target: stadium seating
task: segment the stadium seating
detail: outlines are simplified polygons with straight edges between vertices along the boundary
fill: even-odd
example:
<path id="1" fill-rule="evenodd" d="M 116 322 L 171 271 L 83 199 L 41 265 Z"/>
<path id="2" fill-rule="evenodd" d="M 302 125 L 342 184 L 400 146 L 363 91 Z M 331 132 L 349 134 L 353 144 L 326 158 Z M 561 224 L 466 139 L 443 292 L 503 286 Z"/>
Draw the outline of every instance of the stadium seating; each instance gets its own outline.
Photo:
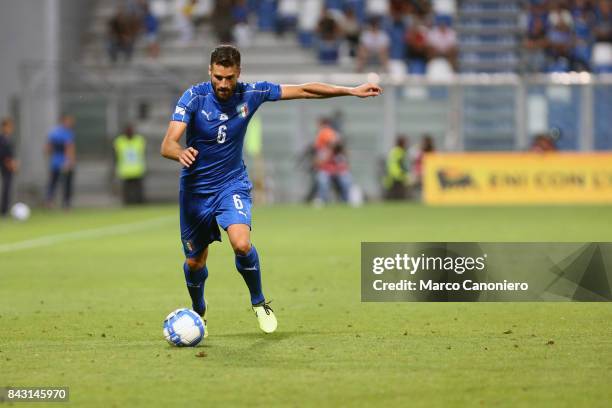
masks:
<path id="1" fill-rule="evenodd" d="M 467 86 L 457 93 L 453 86 L 413 85 L 393 89 L 394 102 L 385 107 L 385 97 L 372 101 L 332 100 L 321 103 L 306 101 L 297 108 L 295 104 L 268 104 L 260 113 L 266 137 L 262 150 L 267 159 L 266 170 L 276 200 L 293 200 L 308 188 L 303 169 L 296 165 L 296 156 L 314 135 L 317 118 L 340 109 L 345 116 L 343 134 L 346 138 L 354 174 L 368 194 L 378 191 L 379 181 L 372 156 L 382 156 L 398 133 L 406 133 L 415 145 L 424 133 L 432 134 L 437 146 L 444 150 L 513 150 L 517 148 L 517 92 L 514 86 Z M 148 60 L 143 39 L 137 42 L 131 64 L 110 64 L 106 47 L 106 22 L 116 9 L 113 2 L 98 1 L 84 43 L 81 60 L 83 68 L 79 75 L 80 81 L 65 81 L 64 89 L 78 94 L 80 88 L 90 93 L 94 87 L 100 94 L 86 101 L 66 99 L 63 106 L 94 125 L 79 130 L 82 144 L 94 154 L 109 154 L 109 141 L 126 121 L 133 121 L 148 140 L 149 183 L 155 183 L 153 199 L 171 198 L 176 190 L 177 166 L 159 157 L 157 148 L 163 136 L 171 109 L 180 93 L 190 85 L 207 79 L 206 70 L 208 54 L 217 43 L 212 29 L 205 25 L 198 27 L 198 40 L 192 44 L 181 44 L 171 1 L 159 0 L 151 2 L 161 18 L 160 35 L 161 55 L 157 61 Z M 459 70 L 466 73 L 499 72 L 520 72 L 522 28 L 519 23 L 519 1 L 467 0 L 459 3 L 451 20 L 459 36 Z M 353 63 L 337 56 L 338 48 L 320 49 L 303 47 L 316 44 L 316 37 L 312 30 L 301 31 L 299 17 L 296 31 L 280 37 L 271 32 L 271 22 L 260 22 L 250 47 L 242 50 L 245 78 L 273 80 L 284 73 L 312 75 L 323 74 L 333 82 L 337 72 L 350 73 L 355 69 Z M 546 104 L 546 126 L 558 129 L 561 135 L 559 148 L 573 150 L 579 148 L 580 108 L 580 91 L 577 87 L 569 93 L 569 99 L 555 94 L 554 87 L 529 86 L 525 93 L 542 97 Z M 390 71 L 395 78 L 407 72 L 438 80 L 448 80 L 453 74 L 447 60 L 424 62 L 402 60 L 401 26 L 387 25 L 392 42 Z M 612 146 L 612 132 L 606 120 L 612 87 L 594 87 L 594 148 L 609 150 Z M 79 191 L 99 183 L 100 163 L 89 159 L 79 170 Z M 591 60 L 596 72 L 609 72 L 611 65 L 610 45 L 595 45 Z M 100 84 L 113 90 L 113 96 L 121 101 L 114 112 L 108 113 L 106 97 Z M 365 16 L 365 1 L 350 2 L 360 20 Z M 437 1 L 436 11 L 448 16 L 453 9 Z M 558 71 L 568 70 L 562 61 L 550 67 Z M 449 126 L 455 117 L 459 117 L 460 129 L 454 129 Z M 458 97 L 462 107 L 456 112 L 451 111 Z M 328 1 L 326 6 L 338 9 L 340 2 Z M 256 12 L 263 13 L 270 4 L 266 2 Z M 330 64 L 322 65 L 320 59 Z"/>
<path id="2" fill-rule="evenodd" d="M 519 23 L 520 0 L 512 0 L 503 2 L 492 0 L 470 0 L 461 2 L 458 10 L 457 23 L 455 27 L 458 32 L 460 40 L 460 71 L 465 72 L 517 72 L 519 68 L 519 62 L 521 29 Z"/>

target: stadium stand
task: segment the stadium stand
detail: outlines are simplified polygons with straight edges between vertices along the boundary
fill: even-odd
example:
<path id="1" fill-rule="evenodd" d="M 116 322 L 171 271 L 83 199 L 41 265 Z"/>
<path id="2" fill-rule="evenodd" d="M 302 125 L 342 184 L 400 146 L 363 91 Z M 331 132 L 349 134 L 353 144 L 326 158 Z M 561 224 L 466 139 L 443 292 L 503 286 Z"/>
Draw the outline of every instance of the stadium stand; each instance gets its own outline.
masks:
<path id="1" fill-rule="evenodd" d="M 155 183 L 153 200 L 167 198 L 176 191 L 177 167 L 157 154 L 175 99 L 191 84 L 207 80 L 208 54 L 226 33 L 213 23 L 229 18 L 240 24 L 231 32 L 243 53 L 243 80 L 299 81 L 321 80 L 350 84 L 365 80 L 366 74 L 356 74 L 359 36 L 374 16 L 388 38 L 388 76 L 383 76 L 389 91 L 381 98 L 366 103 L 350 100 L 318 102 L 268 104 L 259 112 L 266 137 L 263 146 L 267 175 L 275 200 L 292 200 L 303 195 L 304 186 L 295 182 L 304 178 L 294 161 L 314 137 L 317 118 L 339 110 L 345 117 L 343 131 L 355 179 L 362 181 L 365 192 L 374 193 L 378 188 L 377 165 L 372 156 L 384 156 L 397 133 L 406 133 L 413 143 L 425 133 L 431 134 L 440 150 L 510 150 L 527 148 L 532 133 L 555 129 L 561 150 L 611 149 L 612 135 L 607 119 L 612 91 L 607 82 L 589 88 L 590 78 L 557 72 L 570 69 L 610 72 L 612 60 L 607 2 L 570 0 L 553 10 L 553 1 L 433 0 L 258 0 L 236 1 L 229 14 L 214 0 L 198 0 L 187 13 L 194 28 L 192 40 L 184 38 L 180 20 L 188 0 L 148 0 L 156 25 L 148 21 L 148 30 L 153 32 L 160 51 L 151 53 L 151 38 L 142 30 L 135 37 L 130 61 L 109 59 L 109 22 L 122 4 L 126 13 L 138 13 L 142 0 L 89 1 L 87 10 L 77 15 L 83 34 L 70 22 L 71 38 L 80 44 L 77 61 L 65 57 L 59 70 L 61 109 L 74 113 L 77 118 L 77 149 L 83 160 L 76 179 L 78 192 L 108 191 L 112 168 L 109 164 L 111 140 L 125 123 L 133 122 L 148 141 L 149 186 Z M 571 54 L 582 55 L 579 65 L 575 59 L 551 58 L 549 42 L 552 24 L 548 22 L 554 14 L 572 18 L 571 38 L 588 39 L 586 49 L 575 46 Z M 321 63 L 320 28 L 322 9 L 341 30 L 327 45 L 326 63 Z M 35 101 L 40 89 L 33 86 L 23 99 Z M 432 51 L 431 38 L 450 46 L 445 54 L 444 47 Z M 385 72 L 379 64 L 368 65 L 362 71 Z M 435 28 L 445 26 L 449 30 L 432 36 Z M 552 76 L 523 75 L 555 71 Z"/>

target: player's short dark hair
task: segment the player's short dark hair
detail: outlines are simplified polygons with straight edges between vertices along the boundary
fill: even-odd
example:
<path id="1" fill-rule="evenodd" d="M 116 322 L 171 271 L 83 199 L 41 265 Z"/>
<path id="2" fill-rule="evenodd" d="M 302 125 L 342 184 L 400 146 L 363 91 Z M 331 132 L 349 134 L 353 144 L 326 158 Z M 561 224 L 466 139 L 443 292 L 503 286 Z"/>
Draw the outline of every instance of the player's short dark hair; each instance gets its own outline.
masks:
<path id="1" fill-rule="evenodd" d="M 13 123 L 13 119 L 10 117 L 3 117 L 1 121 L 1 126 L 4 127 L 8 125 L 10 122 L 11 124 Z"/>
<path id="2" fill-rule="evenodd" d="M 231 67 L 233 66 L 240 67 L 241 63 L 241 56 L 239 50 L 235 46 L 231 45 L 220 45 L 215 48 L 211 54 L 210 61 L 211 66 L 216 64 L 225 67 Z"/>

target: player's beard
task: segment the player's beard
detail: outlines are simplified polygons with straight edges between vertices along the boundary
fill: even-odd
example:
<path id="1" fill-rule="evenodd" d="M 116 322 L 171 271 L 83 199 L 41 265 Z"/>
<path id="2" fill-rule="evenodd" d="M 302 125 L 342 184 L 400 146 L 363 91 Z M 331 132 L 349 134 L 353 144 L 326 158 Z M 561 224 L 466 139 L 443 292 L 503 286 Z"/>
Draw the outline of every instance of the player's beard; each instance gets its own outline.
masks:
<path id="1" fill-rule="evenodd" d="M 236 86 L 236 85 L 230 88 L 229 87 L 223 88 L 218 88 L 214 83 L 212 84 L 214 92 L 218 100 L 225 101 L 229 100 L 234 93 Z M 220 91 L 225 91 L 221 94 Z"/>

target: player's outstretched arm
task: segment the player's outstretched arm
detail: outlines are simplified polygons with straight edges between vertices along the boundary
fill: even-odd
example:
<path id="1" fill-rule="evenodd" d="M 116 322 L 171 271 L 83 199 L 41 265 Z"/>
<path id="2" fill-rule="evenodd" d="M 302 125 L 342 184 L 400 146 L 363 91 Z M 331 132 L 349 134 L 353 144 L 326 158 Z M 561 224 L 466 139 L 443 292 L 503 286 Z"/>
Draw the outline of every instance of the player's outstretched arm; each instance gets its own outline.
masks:
<path id="1" fill-rule="evenodd" d="M 197 155 L 198 155 L 198 151 L 192 147 L 184 148 L 179 142 L 188 124 L 178 121 L 171 121 L 169 125 L 165 136 L 162 142 L 160 152 L 163 157 L 180 162 L 183 166 L 188 167 L 194 162 Z"/>
<path id="2" fill-rule="evenodd" d="M 307 83 L 299 85 L 281 85 L 281 99 L 285 100 L 294 99 L 305 99 L 328 98 L 344 96 L 354 96 L 362 98 L 379 96 L 383 91 L 381 87 L 373 83 L 365 83 L 356 87 L 347 87 L 321 83 Z"/>

